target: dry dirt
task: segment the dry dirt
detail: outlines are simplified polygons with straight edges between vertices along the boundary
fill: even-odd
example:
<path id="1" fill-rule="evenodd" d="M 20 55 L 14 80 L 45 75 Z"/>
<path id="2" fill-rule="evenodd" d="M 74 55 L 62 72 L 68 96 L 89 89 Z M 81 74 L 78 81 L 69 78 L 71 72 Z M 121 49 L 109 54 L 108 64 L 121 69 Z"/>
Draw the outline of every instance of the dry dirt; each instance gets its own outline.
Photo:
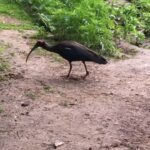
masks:
<path id="1" fill-rule="evenodd" d="M 66 61 L 56 61 L 50 56 L 41 56 L 33 53 L 26 65 L 25 58 L 31 47 L 29 44 L 29 39 L 24 37 L 28 37 L 28 32 L 30 35 L 30 31 L 22 33 L 16 31 L 4 30 L 0 32 L 0 41 L 9 46 L 5 55 L 11 62 L 11 66 L 10 79 L 7 81 L 0 82 L 0 106 L 3 110 L 0 114 L 0 150 L 51 150 L 55 149 L 53 145 L 56 141 L 61 141 L 65 143 L 56 149 L 61 150 L 150 150 L 150 54 L 149 50 L 139 49 L 139 53 L 131 59 L 116 61 L 111 61 L 106 65 L 100 65 L 93 63 L 87 63 L 88 68 L 90 71 L 90 76 L 85 80 L 80 79 L 79 76 L 85 73 L 83 65 L 80 62 L 74 63 L 72 75 L 76 77 L 76 79 L 65 79 L 60 76 L 67 74 L 69 67 Z"/>

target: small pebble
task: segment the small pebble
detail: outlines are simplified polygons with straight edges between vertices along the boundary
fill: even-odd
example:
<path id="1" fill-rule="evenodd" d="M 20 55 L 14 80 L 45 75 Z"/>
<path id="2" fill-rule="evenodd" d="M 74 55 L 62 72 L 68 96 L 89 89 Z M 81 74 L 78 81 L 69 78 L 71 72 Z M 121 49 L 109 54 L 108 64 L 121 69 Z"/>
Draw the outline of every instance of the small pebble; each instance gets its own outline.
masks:
<path id="1" fill-rule="evenodd" d="M 29 106 L 30 103 L 28 102 L 24 102 L 20 105 L 23 107 L 25 107 Z"/>

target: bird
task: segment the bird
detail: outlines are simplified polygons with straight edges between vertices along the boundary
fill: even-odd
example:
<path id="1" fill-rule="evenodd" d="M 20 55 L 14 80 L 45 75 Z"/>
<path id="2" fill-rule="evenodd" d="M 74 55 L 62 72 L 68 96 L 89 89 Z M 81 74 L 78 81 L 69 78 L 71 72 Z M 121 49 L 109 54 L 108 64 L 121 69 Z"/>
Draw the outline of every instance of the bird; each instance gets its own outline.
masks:
<path id="1" fill-rule="evenodd" d="M 34 46 L 33 47 L 28 54 L 26 58 L 26 62 L 27 62 L 30 55 L 33 51 L 39 47 L 40 47 L 50 52 L 53 52 L 58 54 L 62 57 L 68 61 L 70 67 L 67 75 L 66 76 L 68 79 L 70 76 L 70 75 L 72 68 L 72 62 L 75 61 L 81 61 L 83 63 L 86 73 L 83 77 L 84 78 L 86 78 L 89 74 L 89 70 L 88 72 L 87 67 L 85 63 L 87 61 L 89 61 L 94 62 L 100 64 L 106 64 L 108 63 L 106 59 L 102 56 L 100 56 L 94 52 L 90 49 L 83 45 L 75 41 L 63 41 L 59 43 L 52 46 L 48 45 L 48 43 L 43 40 L 38 40 Z"/>

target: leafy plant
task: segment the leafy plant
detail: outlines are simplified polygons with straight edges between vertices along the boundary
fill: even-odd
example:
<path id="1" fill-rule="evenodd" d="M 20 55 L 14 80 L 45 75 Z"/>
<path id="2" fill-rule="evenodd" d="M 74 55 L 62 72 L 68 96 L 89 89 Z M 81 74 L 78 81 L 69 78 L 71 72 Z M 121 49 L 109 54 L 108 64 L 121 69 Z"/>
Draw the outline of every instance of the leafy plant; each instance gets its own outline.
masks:
<path id="1" fill-rule="evenodd" d="M 143 20 L 140 19 L 139 12 L 136 6 L 137 5 L 131 4 L 126 4 L 122 6 L 113 6 L 111 11 L 113 15 L 110 17 L 113 17 L 115 22 L 114 37 L 117 38 L 121 38 L 125 39 L 134 44 L 138 45 L 142 43 L 145 38 L 144 32 L 143 32 L 145 27 L 144 24 Z"/>
<path id="2" fill-rule="evenodd" d="M 18 0 L 18 2 L 30 6 L 36 17 L 38 22 L 46 27 L 46 29 L 53 33 L 58 40 L 75 40 L 93 49 L 97 50 L 98 53 L 109 55 L 115 55 L 115 51 L 116 49 L 115 45 L 113 41 L 113 36 L 111 28 L 114 26 L 113 21 L 110 19 L 109 14 L 109 8 L 103 0 L 97 0 L 93 1 L 89 0 L 76 0 L 71 1 L 59 0 L 39 0 L 33 1 L 35 0 L 26 1 L 22 0 Z"/>
<path id="3" fill-rule="evenodd" d="M 150 0 L 132 0 L 128 3 L 121 6 L 114 5 L 114 1 L 110 4 L 103 0 L 71 0 L 73 1 L 65 0 L 16 0 L 17 3 L 21 4 L 30 12 L 32 12 L 32 16 L 34 17 L 36 22 L 41 26 L 44 26 L 46 30 L 54 34 L 55 38 L 59 40 L 75 40 L 93 49 L 99 53 L 104 55 L 113 56 L 118 55 L 119 52 L 116 47 L 115 40 L 113 39 L 125 39 L 134 44 L 138 45 L 143 42 L 145 37 L 150 35 Z"/>

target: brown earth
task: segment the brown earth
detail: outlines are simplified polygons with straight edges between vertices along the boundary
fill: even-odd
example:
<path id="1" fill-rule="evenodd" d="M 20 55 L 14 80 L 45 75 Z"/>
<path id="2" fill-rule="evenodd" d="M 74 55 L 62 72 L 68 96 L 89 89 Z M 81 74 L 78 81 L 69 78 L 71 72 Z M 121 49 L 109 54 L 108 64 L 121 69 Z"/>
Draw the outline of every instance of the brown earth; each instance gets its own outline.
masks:
<path id="1" fill-rule="evenodd" d="M 57 61 L 49 55 L 47 56 L 41 56 L 34 53 L 32 55 L 29 59 L 28 63 L 25 63 L 25 58 L 31 47 L 29 44 L 30 42 L 28 35 L 31 35 L 30 31 L 21 32 L 9 30 L 0 31 L 0 41 L 9 46 L 5 53 L 5 57 L 10 60 L 11 66 L 11 70 L 9 74 L 9 80 L 0 82 L 0 105 L 3 110 L 0 114 L 0 150 L 53 150 L 54 148 L 53 144 L 58 140 L 65 143 L 56 149 L 61 150 L 150 150 L 150 54 L 149 50 L 135 48 L 139 51 L 137 55 L 130 59 L 115 61 L 111 61 L 106 65 L 100 65 L 92 63 L 87 63 L 90 74 L 86 80 L 81 80 L 79 76 L 85 73 L 83 65 L 78 62 L 74 64 L 72 76 L 76 78 L 68 79 L 62 78 L 61 75 L 66 75 L 69 67 L 67 62 L 63 61 Z M 129 46 L 124 44 L 125 48 Z"/>

